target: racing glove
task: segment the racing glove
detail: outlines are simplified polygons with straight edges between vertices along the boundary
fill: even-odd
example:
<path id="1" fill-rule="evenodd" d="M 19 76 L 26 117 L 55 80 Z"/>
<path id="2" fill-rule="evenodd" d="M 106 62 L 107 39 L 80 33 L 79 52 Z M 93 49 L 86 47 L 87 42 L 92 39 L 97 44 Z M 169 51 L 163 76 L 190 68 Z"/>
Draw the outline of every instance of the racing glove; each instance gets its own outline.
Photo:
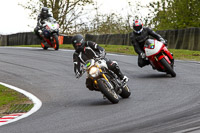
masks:
<path id="1" fill-rule="evenodd" d="M 76 79 L 77 78 L 80 78 L 82 75 L 82 71 L 78 72 L 78 70 L 75 74 Z"/>
<path id="2" fill-rule="evenodd" d="M 103 51 L 100 51 L 100 54 L 99 54 L 101 58 L 105 58 L 106 53 L 104 49 Z"/>
<path id="3" fill-rule="evenodd" d="M 160 43 L 161 41 L 164 45 L 165 44 L 166 47 L 167 45 L 167 41 L 166 41 L 162 38 L 160 38 Z"/>

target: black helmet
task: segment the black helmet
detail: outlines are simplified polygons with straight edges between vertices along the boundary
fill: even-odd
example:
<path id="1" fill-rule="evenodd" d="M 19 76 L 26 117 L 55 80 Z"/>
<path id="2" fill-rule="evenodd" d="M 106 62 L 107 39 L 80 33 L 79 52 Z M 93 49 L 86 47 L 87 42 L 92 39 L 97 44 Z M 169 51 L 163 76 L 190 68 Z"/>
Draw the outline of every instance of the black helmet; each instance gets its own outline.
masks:
<path id="1" fill-rule="evenodd" d="M 43 17 L 46 19 L 48 17 L 49 9 L 47 7 L 43 7 L 41 11 L 42 18 Z"/>
<path id="2" fill-rule="evenodd" d="M 75 50 L 82 51 L 84 47 L 84 39 L 82 35 L 80 34 L 78 34 L 72 37 L 72 43 Z"/>
<path id="3" fill-rule="evenodd" d="M 143 30 L 143 25 L 141 21 L 139 20 L 135 20 L 133 24 L 133 28 L 135 33 L 140 34 Z"/>

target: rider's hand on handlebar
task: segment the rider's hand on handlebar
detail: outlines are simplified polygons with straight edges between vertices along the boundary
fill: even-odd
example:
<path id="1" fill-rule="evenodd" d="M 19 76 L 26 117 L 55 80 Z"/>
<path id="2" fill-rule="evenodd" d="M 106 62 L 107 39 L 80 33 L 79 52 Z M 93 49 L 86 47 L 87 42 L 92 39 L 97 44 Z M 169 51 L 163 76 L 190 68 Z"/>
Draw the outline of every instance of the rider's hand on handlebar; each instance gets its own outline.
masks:
<path id="1" fill-rule="evenodd" d="M 161 37 L 160 42 L 162 42 L 166 47 L 167 45 L 167 40 L 165 40 L 162 38 Z"/>
<path id="2" fill-rule="evenodd" d="M 102 59 L 100 58 L 102 57 L 97 57 L 92 59 L 96 60 L 94 61 L 96 62 Z"/>
<path id="3" fill-rule="evenodd" d="M 104 52 L 106 51 L 101 51 L 99 55 L 100 55 L 100 58 L 105 58 L 106 53 Z"/>
<path id="4" fill-rule="evenodd" d="M 76 72 L 76 75 L 75 73 L 76 78 L 80 78 L 82 76 L 82 72 Z"/>

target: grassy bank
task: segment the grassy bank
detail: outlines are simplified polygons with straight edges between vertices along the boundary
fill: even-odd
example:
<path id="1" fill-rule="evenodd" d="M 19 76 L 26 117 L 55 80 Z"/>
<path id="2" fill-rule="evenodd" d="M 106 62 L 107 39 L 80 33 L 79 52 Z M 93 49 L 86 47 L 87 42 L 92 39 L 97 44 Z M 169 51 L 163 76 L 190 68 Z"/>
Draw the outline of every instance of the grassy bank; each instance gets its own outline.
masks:
<path id="1" fill-rule="evenodd" d="M 24 95 L 13 90 L 8 88 L 1 85 L 0 86 L 0 116 L 1 116 L 5 113 L 10 111 L 11 107 L 15 105 L 26 104 L 32 104 L 32 101 L 30 100 L 25 96 Z"/>
<path id="2" fill-rule="evenodd" d="M 185 50 L 181 49 L 169 49 L 171 53 L 172 52 L 174 54 L 174 58 L 180 60 L 187 60 L 200 61 L 200 51 Z M 110 45 L 100 44 L 101 47 L 105 48 L 106 52 L 115 53 L 120 53 L 130 55 L 137 55 L 134 50 L 133 46 L 116 45 Z M 61 47 L 59 48 L 64 49 L 73 49 L 73 46 L 70 44 L 64 44 L 59 46 Z M 22 45 L 24 46 L 19 46 L 22 47 L 40 47 L 40 45 Z"/>

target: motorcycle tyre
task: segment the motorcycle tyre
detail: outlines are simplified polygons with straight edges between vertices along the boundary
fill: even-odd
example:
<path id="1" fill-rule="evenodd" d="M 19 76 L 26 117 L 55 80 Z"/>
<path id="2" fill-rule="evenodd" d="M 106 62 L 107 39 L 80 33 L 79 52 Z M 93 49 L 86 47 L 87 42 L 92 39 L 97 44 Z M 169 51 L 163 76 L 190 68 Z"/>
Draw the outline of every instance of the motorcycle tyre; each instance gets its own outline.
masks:
<path id="1" fill-rule="evenodd" d="M 45 50 L 49 49 L 47 48 L 49 47 L 44 46 L 43 48 L 43 46 L 45 44 L 41 43 L 41 47 Z M 42 44 L 43 44 L 43 45 L 42 45 Z"/>
<path id="2" fill-rule="evenodd" d="M 169 72 L 167 73 L 171 74 L 172 77 L 176 77 L 176 74 L 171 66 L 166 60 L 165 58 L 162 58 L 160 61 L 164 68 L 165 68 L 166 72 Z"/>
<path id="3" fill-rule="evenodd" d="M 124 85 L 126 86 L 122 87 L 122 91 L 119 95 L 123 98 L 127 98 L 131 95 L 130 88 L 129 89 L 128 85 Z"/>
<path id="4" fill-rule="evenodd" d="M 115 104 L 119 102 L 119 98 L 117 94 L 115 93 L 117 92 L 113 92 L 114 90 L 111 92 L 111 90 L 105 82 L 107 82 L 105 79 L 101 78 L 102 79 L 98 79 L 97 81 L 99 89 L 104 95 L 111 103 Z"/>
<path id="5" fill-rule="evenodd" d="M 55 50 L 58 50 L 59 49 L 59 40 L 58 40 L 58 35 L 54 35 L 54 43 L 55 43 L 54 48 Z M 55 46 L 56 45 L 56 46 Z"/>

